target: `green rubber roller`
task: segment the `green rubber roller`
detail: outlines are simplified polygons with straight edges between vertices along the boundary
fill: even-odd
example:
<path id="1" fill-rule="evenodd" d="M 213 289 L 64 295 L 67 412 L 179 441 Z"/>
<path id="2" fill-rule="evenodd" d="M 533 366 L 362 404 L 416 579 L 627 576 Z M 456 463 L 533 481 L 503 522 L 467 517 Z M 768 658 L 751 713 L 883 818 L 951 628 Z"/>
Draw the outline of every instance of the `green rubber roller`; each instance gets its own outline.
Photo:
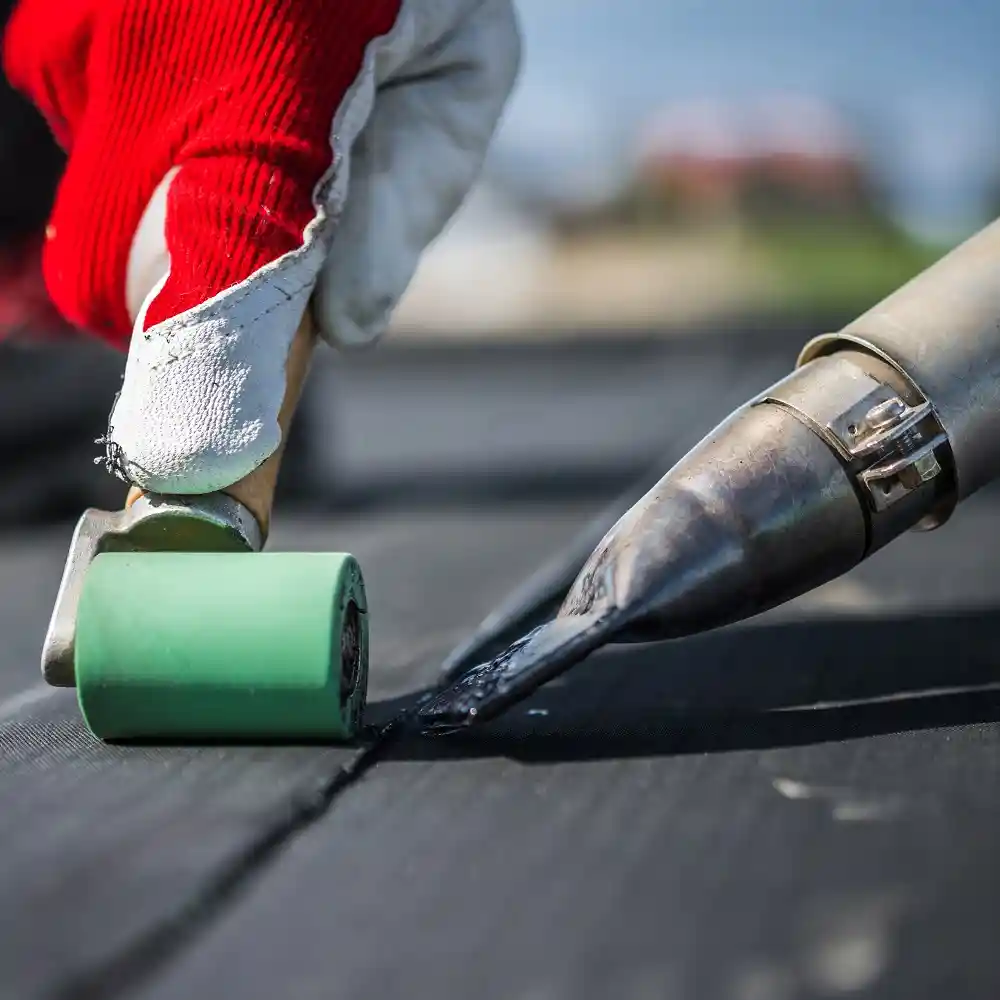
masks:
<path id="1" fill-rule="evenodd" d="M 362 572 L 353 556 L 341 553 L 264 553 L 257 523 L 244 505 L 221 493 L 193 498 L 143 497 L 121 512 L 87 510 L 77 526 L 43 652 L 43 671 L 50 684 L 77 687 L 80 708 L 90 731 L 103 740 L 232 741 L 352 740 L 360 729 L 366 697 L 368 668 L 368 609 Z"/>
<path id="2" fill-rule="evenodd" d="M 99 554 L 87 572 L 77 612 L 75 664 L 79 704 L 90 730 L 101 739 L 156 738 L 211 739 L 351 739 L 359 729 L 366 687 L 367 655 L 367 610 L 360 568 L 353 557 L 345 554 L 283 553 L 252 554 L 151 552 Z"/>

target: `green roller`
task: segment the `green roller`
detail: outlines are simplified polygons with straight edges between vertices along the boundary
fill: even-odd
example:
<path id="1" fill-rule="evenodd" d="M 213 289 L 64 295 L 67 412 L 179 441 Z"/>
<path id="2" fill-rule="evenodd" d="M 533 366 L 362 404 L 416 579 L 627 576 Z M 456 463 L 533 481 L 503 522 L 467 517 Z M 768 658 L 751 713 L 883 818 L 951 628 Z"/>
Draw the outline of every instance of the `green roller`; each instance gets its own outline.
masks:
<path id="1" fill-rule="evenodd" d="M 91 562 L 82 586 L 76 620 L 75 667 L 80 708 L 91 731 L 103 740 L 351 740 L 359 730 L 366 696 L 368 665 L 368 611 L 361 569 L 352 555 L 319 553 L 102 552 Z"/>

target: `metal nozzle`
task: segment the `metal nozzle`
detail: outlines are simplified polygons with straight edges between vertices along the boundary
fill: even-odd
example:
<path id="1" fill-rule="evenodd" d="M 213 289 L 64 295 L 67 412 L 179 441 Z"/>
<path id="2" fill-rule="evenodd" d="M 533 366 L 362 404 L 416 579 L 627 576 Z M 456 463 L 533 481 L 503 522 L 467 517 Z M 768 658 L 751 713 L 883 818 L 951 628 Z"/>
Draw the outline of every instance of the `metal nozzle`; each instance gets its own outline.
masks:
<path id="1" fill-rule="evenodd" d="M 949 443 L 932 405 L 891 366 L 875 356 L 853 349 L 811 361 L 739 410 L 707 436 L 612 528 L 585 564 L 555 618 L 423 705 L 419 715 L 426 729 L 449 729 L 490 718 L 606 643 L 674 638 L 745 619 L 789 600 L 844 573 L 890 539 L 914 526 L 931 527 L 945 519 L 955 502 L 955 473 Z"/>

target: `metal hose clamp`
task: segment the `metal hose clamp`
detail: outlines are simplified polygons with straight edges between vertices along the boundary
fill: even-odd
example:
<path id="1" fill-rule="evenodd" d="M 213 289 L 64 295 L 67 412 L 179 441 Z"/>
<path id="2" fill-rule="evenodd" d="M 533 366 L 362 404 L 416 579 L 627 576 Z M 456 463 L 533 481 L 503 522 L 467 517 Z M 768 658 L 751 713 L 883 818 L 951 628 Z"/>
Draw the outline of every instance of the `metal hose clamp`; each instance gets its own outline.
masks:
<path id="1" fill-rule="evenodd" d="M 854 482 L 867 513 L 869 525 L 869 552 L 908 528 L 931 529 L 944 522 L 953 506 L 954 466 L 949 439 L 933 404 L 908 387 L 907 393 L 867 372 L 843 355 L 832 354 L 810 362 L 755 400 L 755 405 L 768 402 L 790 411 L 814 430 L 840 458 Z"/>

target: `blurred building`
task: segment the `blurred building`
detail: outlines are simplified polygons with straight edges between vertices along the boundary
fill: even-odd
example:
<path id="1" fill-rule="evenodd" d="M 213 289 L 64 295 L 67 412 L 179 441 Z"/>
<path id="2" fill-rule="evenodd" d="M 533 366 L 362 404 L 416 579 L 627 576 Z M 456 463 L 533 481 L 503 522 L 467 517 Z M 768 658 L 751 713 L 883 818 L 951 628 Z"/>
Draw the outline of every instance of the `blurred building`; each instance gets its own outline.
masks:
<path id="1" fill-rule="evenodd" d="M 731 102 L 700 100 L 669 105 L 643 121 L 635 138 L 631 177 L 614 204 L 603 208 L 587 220 L 564 220 L 570 223 L 603 222 L 659 223 L 714 219 L 729 220 L 781 216 L 869 217 L 877 214 L 877 201 L 868 154 L 849 122 L 832 107 L 820 101 L 795 97 L 775 97 Z"/>

